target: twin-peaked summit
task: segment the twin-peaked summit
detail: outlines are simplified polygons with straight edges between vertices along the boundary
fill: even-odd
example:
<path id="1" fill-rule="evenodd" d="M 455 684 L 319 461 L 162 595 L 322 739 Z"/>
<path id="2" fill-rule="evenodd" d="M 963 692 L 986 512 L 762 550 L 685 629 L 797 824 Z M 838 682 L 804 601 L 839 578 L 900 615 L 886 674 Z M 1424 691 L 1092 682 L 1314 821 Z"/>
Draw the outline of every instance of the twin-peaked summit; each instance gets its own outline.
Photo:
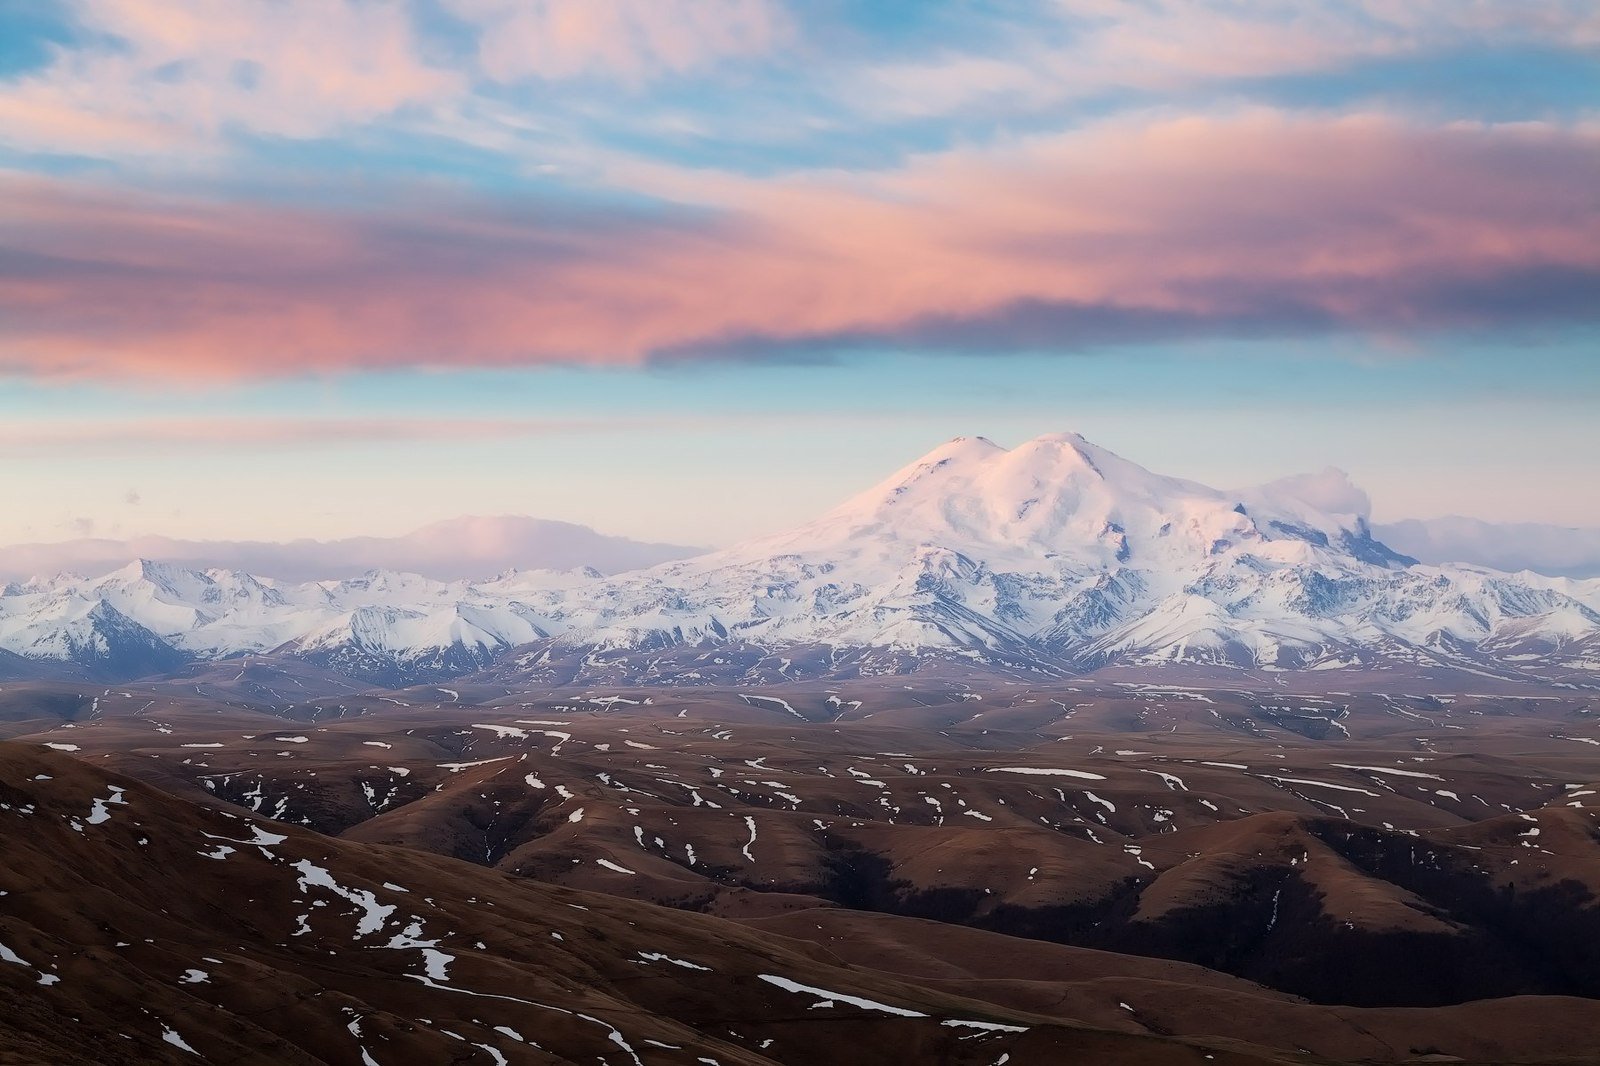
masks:
<path id="1" fill-rule="evenodd" d="M 983 437 L 957 437 L 810 524 L 745 547 L 745 552 L 789 544 L 803 550 L 855 540 L 887 540 L 936 546 L 975 555 L 987 561 L 1039 559 L 1109 569 L 1124 565 L 1169 565 L 1199 562 L 1245 544 L 1283 561 L 1310 558 L 1305 546 L 1326 548 L 1368 541 L 1366 496 L 1335 469 L 1242 491 L 1224 492 L 1187 480 L 1155 474 L 1073 433 L 1041 436 L 1009 450 Z M 1378 548 L 1372 561 L 1410 562 Z M 1269 541 L 1298 545 L 1267 550 Z"/>
<path id="2" fill-rule="evenodd" d="M 955 438 L 808 524 L 720 551 L 608 577 L 586 570 L 520 572 L 480 582 L 443 582 L 387 572 L 357 580 L 283 583 L 229 571 L 136 565 L 98 579 L 66 577 L 9 586 L 0 595 L 0 648 L 36 659 L 71 660 L 81 669 L 125 675 L 177 658 L 218 659 L 246 653 L 284 657 L 387 684 L 487 672 L 502 682 L 758 683 L 931 668 L 1061 674 L 1121 665 L 1399 671 L 1451 667 L 1510 678 L 1579 683 L 1600 680 L 1600 583 L 1415 564 L 1371 537 L 1365 495 L 1334 470 L 1231 492 L 1157 474 L 1072 434 L 1043 436 L 1008 450 L 982 437 Z"/>

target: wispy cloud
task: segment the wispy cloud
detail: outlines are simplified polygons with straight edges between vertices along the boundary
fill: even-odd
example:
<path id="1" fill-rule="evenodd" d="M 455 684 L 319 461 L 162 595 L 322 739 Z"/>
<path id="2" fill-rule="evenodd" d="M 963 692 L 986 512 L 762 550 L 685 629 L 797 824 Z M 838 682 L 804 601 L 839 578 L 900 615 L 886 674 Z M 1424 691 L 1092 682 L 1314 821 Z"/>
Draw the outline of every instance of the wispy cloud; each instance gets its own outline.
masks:
<path id="1" fill-rule="evenodd" d="M 131 451 L 186 452 L 198 447 L 209 449 L 314 448 L 416 441 L 474 441 L 602 431 L 611 423 L 600 419 L 417 418 L 334 418 L 247 417 L 243 418 L 191 418 L 133 419 L 122 421 L 14 423 L 0 427 L 0 456 L 24 457 L 32 454 L 65 455 L 124 455 Z M 129 490 L 124 502 L 139 504 L 139 493 Z"/>
<path id="2" fill-rule="evenodd" d="M 794 26 L 779 0 L 443 0 L 444 7 L 465 25 L 466 44 L 424 31 L 426 4 L 381 0 L 107 0 L 73 0 L 65 5 L 79 33 L 71 44 L 55 46 L 49 64 L 0 84 L 0 145 L 18 150 L 115 158 L 209 156 L 226 151 L 238 136 L 316 140 L 407 117 L 413 127 L 449 135 L 457 122 L 465 139 L 477 136 L 477 127 L 460 117 L 473 103 L 491 104 L 495 84 L 587 78 L 633 85 L 706 67 L 733 57 L 762 55 L 787 40 Z"/>
<path id="3" fill-rule="evenodd" d="M 58 46 L 49 65 L 0 86 L 0 144 L 16 149 L 102 156 L 214 152 L 231 131 L 291 138 L 317 137 L 382 118 L 408 106 L 430 104 L 457 96 L 467 87 L 463 73 L 426 62 L 406 5 L 369 0 L 232 0 L 224 5 L 200 0 L 75 0 L 68 6 L 85 37 L 73 47 Z"/>
<path id="4" fill-rule="evenodd" d="M 1465 5 L 1457 0 L 1341 0 L 1293 3 L 1265 0 L 1047 0 L 1013 9 L 1010 31 L 983 48 L 956 41 L 930 53 L 866 63 L 838 79 L 841 95 L 861 111 L 937 117 L 975 109 L 1043 108 L 1094 95 L 1133 90 L 1155 93 L 1189 92 L 1206 85 L 1331 69 L 1361 62 L 1464 47 L 1542 44 L 1589 48 L 1600 42 L 1600 10 L 1581 0 L 1485 0 Z"/>
<path id="5" fill-rule="evenodd" d="M 555 79 L 590 76 L 639 82 L 664 74 L 681 73 L 735 56 L 761 56 L 788 37 L 793 27 L 784 6 L 774 0 L 446 0 L 447 8 L 479 29 L 479 56 L 483 72 L 494 81 L 507 82 L 528 78 Z"/>

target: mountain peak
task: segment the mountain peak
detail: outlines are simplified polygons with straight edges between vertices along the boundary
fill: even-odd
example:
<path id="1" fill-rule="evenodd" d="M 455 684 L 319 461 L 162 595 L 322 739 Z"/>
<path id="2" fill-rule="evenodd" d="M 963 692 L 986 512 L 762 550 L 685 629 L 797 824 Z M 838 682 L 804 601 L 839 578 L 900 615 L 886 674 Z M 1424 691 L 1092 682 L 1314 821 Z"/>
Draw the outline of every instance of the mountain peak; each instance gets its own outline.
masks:
<path id="1" fill-rule="evenodd" d="M 127 585 L 146 583 L 171 592 L 177 584 L 208 583 L 209 579 L 202 574 L 177 565 L 140 557 L 106 575 L 101 580 L 108 583 Z"/>
<path id="2" fill-rule="evenodd" d="M 1063 444 L 1075 447 L 1095 447 L 1082 434 L 1072 431 L 1042 434 L 1033 438 L 1030 443 L 1049 444 Z"/>
<path id="3" fill-rule="evenodd" d="M 1004 447 L 984 436 L 957 436 L 938 446 L 910 465 L 908 469 L 955 459 L 974 459 L 979 460 L 994 453 L 1006 451 Z"/>
<path id="4" fill-rule="evenodd" d="M 1226 492 L 1189 480 L 1157 474 L 1072 431 L 1040 435 L 1008 449 L 982 437 L 957 436 L 812 523 L 730 550 L 732 556 L 828 552 L 844 547 L 880 556 L 918 547 L 940 548 L 988 564 L 1030 571 L 1066 566 L 1083 573 L 1126 566 L 1168 568 L 1204 564 L 1227 552 L 1263 554 L 1281 562 L 1307 559 L 1319 552 L 1345 552 L 1375 563 L 1382 552 L 1367 548 L 1367 496 L 1337 469 L 1285 479 L 1257 489 Z"/>
<path id="5" fill-rule="evenodd" d="M 1126 557 L 1133 526 L 1150 535 L 1193 500 L 1219 495 L 1198 485 L 1156 475 L 1086 440 L 1080 433 L 1040 435 L 1009 450 L 982 437 L 959 437 L 945 443 L 816 521 L 777 539 L 798 548 L 871 538 L 943 548 L 976 558 L 1067 557 L 1081 560 L 1083 566 L 1115 565 Z M 1213 523 L 1219 536 L 1238 517 L 1230 515 Z"/>
<path id="6" fill-rule="evenodd" d="M 146 579 L 149 575 L 149 569 L 153 564 L 151 560 L 140 558 L 136 558 L 105 575 L 106 579 L 130 582 Z"/>
<path id="7" fill-rule="evenodd" d="M 1037 471 L 1040 476 L 1048 476 L 1051 472 L 1081 466 L 1102 479 L 1106 475 L 1102 467 L 1106 460 L 1122 464 L 1145 475 L 1153 476 L 1143 469 L 1090 442 L 1080 434 L 1072 432 L 1039 435 L 1022 443 L 1008 453 L 1012 462 L 1042 463 L 1049 464 Z"/>

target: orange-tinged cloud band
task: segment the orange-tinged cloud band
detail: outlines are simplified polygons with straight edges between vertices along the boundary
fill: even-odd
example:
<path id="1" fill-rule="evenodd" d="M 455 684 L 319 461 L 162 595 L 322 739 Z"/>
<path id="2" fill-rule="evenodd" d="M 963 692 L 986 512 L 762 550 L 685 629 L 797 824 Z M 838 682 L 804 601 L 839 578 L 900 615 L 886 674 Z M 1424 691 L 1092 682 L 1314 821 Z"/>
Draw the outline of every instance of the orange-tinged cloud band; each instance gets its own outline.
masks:
<path id="1" fill-rule="evenodd" d="M 1299 118 L 1263 113 L 1126 122 L 988 148 L 918 157 L 893 172 L 810 174 L 770 179 L 664 171 L 609 176 L 680 203 L 651 214 L 581 214 L 559 204 L 515 205 L 439 198 L 395 200 L 359 212 L 166 200 L 54 179 L 0 176 L 0 367 L 33 375 L 233 378 L 399 365 L 628 364 L 663 356 L 734 355 L 852 343 L 905 343 L 975 348 L 1062 346 L 1169 330 L 1256 328 L 1290 323 L 1386 330 L 1593 315 L 1600 304 L 1600 133 L 1590 127 L 1420 127 L 1381 117 Z"/>

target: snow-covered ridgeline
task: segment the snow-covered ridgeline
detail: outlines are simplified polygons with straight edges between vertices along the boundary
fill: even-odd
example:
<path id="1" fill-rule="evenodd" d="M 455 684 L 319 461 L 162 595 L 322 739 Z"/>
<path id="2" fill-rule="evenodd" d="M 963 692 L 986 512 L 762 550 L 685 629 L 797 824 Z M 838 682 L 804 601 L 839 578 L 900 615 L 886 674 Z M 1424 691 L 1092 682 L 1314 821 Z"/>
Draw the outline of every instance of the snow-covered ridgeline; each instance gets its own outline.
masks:
<path id="1" fill-rule="evenodd" d="M 902 655 L 998 655 L 1079 669 L 1114 662 L 1195 662 L 1257 667 L 1336 669 L 1355 664 L 1471 660 L 1513 670 L 1550 666 L 1600 679 L 1600 582 L 1415 564 L 1371 537 L 1365 495 L 1335 470 L 1230 492 L 1155 474 L 1071 434 L 1042 437 L 1008 450 L 979 437 L 953 440 L 811 523 L 732 548 L 611 578 L 586 570 L 513 573 L 481 582 L 446 582 L 380 571 L 356 580 L 283 584 L 228 570 L 195 571 L 141 561 L 95 579 L 64 575 L 0 588 L 0 648 L 32 658 L 121 665 L 122 674 L 157 673 L 186 658 L 212 659 L 275 651 L 357 674 L 391 671 L 424 679 L 470 673 L 517 646 L 543 642 L 570 649 L 654 650 L 687 644 L 733 642 L 763 648 L 890 649 Z"/>

